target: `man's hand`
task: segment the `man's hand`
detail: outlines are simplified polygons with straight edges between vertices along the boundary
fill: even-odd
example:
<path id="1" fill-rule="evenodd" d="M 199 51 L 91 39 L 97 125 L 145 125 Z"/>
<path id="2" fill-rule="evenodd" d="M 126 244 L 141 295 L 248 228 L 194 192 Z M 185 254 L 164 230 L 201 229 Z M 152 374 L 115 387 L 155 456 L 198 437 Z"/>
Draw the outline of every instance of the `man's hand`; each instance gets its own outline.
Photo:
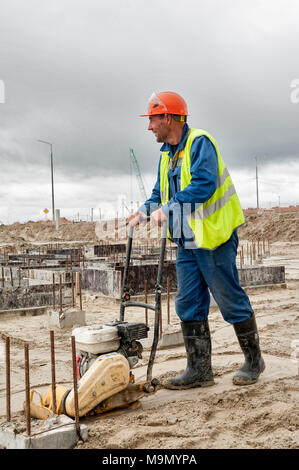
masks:
<path id="1" fill-rule="evenodd" d="M 146 220 L 146 214 L 138 211 L 130 215 L 127 219 L 127 221 L 131 226 L 135 226 L 141 222 Z"/>
<path id="2" fill-rule="evenodd" d="M 158 226 L 161 226 L 163 221 L 167 220 L 167 216 L 163 213 L 162 209 L 159 209 L 155 211 L 151 214 L 151 223 L 152 223 Z"/>

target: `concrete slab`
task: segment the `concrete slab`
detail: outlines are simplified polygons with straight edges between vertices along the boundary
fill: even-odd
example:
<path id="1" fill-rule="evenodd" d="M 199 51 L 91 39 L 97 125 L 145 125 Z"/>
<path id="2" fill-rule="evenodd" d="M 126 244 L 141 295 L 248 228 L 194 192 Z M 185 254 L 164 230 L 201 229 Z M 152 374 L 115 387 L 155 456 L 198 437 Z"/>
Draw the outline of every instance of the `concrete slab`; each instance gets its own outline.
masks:
<path id="1" fill-rule="evenodd" d="M 48 321 L 48 328 L 56 327 L 62 329 L 66 328 L 70 328 L 76 325 L 86 325 L 85 311 L 74 308 L 69 308 L 67 309 L 63 309 L 61 314 L 58 310 L 49 309 L 47 313 Z"/>
<path id="2" fill-rule="evenodd" d="M 15 422 L 6 423 L 0 426 L 0 445 L 7 449 L 70 449 L 75 447 L 79 439 L 76 429 L 74 420 L 64 415 L 55 416 L 47 420 L 31 420 L 31 436 L 26 435 L 24 423 L 19 423 Z M 88 427 L 84 424 L 80 424 L 80 436 L 83 441 L 86 441 L 88 437 Z"/>

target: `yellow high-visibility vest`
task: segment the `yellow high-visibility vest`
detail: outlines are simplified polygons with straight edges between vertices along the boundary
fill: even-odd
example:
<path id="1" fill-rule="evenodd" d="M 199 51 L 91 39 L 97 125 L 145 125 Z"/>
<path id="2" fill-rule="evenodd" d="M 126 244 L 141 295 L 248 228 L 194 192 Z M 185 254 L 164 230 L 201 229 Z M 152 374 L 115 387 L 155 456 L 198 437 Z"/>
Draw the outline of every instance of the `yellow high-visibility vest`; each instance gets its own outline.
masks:
<path id="1" fill-rule="evenodd" d="M 190 172 L 191 162 L 191 146 L 193 141 L 196 137 L 203 136 L 207 137 L 212 143 L 216 149 L 218 160 L 218 176 L 217 187 L 210 199 L 203 203 L 195 203 L 195 210 L 191 213 L 186 212 L 187 221 L 193 233 L 195 243 L 198 248 L 208 249 L 212 250 L 229 240 L 234 229 L 238 227 L 244 223 L 244 214 L 237 194 L 231 178 L 224 162 L 222 158 L 217 144 L 214 138 L 207 132 L 201 129 L 190 129 L 184 149 L 179 152 L 178 156 L 181 166 L 180 189 L 183 190 L 190 184 L 192 177 Z M 169 186 L 168 173 L 170 166 L 170 158 L 167 151 L 162 153 L 160 167 L 160 193 L 162 205 L 166 204 L 169 200 Z M 171 235 L 168 230 L 168 236 L 171 240 Z"/>

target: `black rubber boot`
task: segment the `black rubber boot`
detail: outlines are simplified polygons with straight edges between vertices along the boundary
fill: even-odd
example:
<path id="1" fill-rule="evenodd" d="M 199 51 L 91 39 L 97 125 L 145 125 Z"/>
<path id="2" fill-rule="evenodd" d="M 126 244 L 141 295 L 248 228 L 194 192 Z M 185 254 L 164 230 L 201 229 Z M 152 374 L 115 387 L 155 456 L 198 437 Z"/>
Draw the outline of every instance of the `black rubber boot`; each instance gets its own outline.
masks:
<path id="1" fill-rule="evenodd" d="M 187 367 L 183 374 L 177 377 L 169 379 L 163 384 L 165 388 L 172 389 L 187 389 L 195 387 L 201 387 L 213 385 L 214 381 L 211 365 L 211 340 L 208 321 L 196 321 L 194 322 L 181 322 L 181 326 L 187 355 Z"/>
<path id="2" fill-rule="evenodd" d="M 265 364 L 261 354 L 259 343 L 259 339 L 255 317 L 254 315 L 248 319 L 242 322 L 238 322 L 233 325 L 241 348 L 245 357 L 245 362 L 233 378 L 233 383 L 236 385 L 246 385 L 255 383 L 260 375 L 265 369 Z"/>

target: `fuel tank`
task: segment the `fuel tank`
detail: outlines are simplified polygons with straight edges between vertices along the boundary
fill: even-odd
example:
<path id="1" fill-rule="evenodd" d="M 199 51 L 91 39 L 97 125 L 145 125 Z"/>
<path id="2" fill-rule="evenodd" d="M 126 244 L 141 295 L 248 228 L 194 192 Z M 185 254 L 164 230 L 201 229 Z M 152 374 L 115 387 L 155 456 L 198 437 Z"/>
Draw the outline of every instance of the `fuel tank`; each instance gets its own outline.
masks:
<path id="1" fill-rule="evenodd" d="M 78 390 L 79 416 L 85 416 L 91 410 L 97 406 L 102 401 L 123 390 L 128 386 L 130 379 L 130 367 L 128 361 L 123 355 L 116 353 L 110 353 L 99 356 L 93 363 L 77 384 Z M 75 408 L 74 391 L 72 389 L 65 399 L 64 408 L 66 414 L 71 417 L 75 417 Z"/>

